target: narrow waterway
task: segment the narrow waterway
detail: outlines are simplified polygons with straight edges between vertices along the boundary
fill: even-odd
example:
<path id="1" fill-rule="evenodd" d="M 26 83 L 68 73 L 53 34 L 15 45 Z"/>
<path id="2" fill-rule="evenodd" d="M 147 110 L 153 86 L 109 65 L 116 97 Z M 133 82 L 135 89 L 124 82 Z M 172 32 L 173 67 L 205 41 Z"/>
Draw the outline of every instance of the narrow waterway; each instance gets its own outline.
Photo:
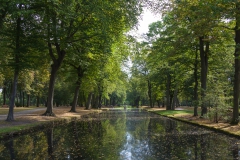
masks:
<path id="1" fill-rule="evenodd" d="M 118 110 L 114 110 L 98 114 L 86 115 L 82 121 L 75 121 L 68 123 L 45 128 L 28 134 L 0 141 L 0 159 L 32 160 L 57 159 L 73 159 L 96 160 L 98 159 L 107 160 L 190 160 L 196 159 L 203 160 L 221 160 L 238 159 L 239 155 L 240 139 L 233 138 L 228 136 L 173 120 L 137 109 L 128 111 Z"/>

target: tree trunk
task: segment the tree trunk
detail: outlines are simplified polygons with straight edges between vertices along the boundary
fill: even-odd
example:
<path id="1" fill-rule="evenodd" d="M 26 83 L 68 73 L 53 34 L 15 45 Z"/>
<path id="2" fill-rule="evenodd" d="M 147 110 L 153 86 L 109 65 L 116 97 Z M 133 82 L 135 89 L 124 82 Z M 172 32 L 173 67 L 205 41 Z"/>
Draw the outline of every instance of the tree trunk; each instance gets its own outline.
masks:
<path id="1" fill-rule="evenodd" d="M 172 107 L 174 94 L 170 92 L 169 98 L 170 104 L 169 103 L 170 109 L 168 110 L 173 110 L 173 108 Z"/>
<path id="2" fill-rule="evenodd" d="M 102 105 L 102 93 L 100 93 L 100 95 L 98 97 L 98 109 L 101 109 Z"/>
<path id="3" fill-rule="evenodd" d="M 162 100 L 162 108 L 166 107 L 165 106 L 165 97 L 163 97 Z"/>
<path id="4" fill-rule="evenodd" d="M 111 105 L 109 103 L 109 100 L 107 99 L 105 99 L 105 105 L 107 106 Z"/>
<path id="5" fill-rule="evenodd" d="M 98 103 L 97 108 L 100 109 L 101 109 L 102 105 L 102 97 L 103 87 L 99 85 L 98 88 L 99 95 L 98 98 Z"/>
<path id="6" fill-rule="evenodd" d="M 36 107 L 39 107 L 39 95 L 37 95 L 37 100 Z"/>
<path id="7" fill-rule="evenodd" d="M 22 93 L 21 88 L 19 92 L 19 96 L 20 102 L 19 100 L 19 105 L 22 106 Z"/>
<path id="8" fill-rule="evenodd" d="M 27 107 L 30 107 L 30 96 L 31 95 L 27 94 Z"/>
<path id="9" fill-rule="evenodd" d="M 148 85 L 148 93 L 149 101 L 149 105 L 152 109 L 154 106 L 153 107 L 152 93 L 152 86 L 150 80 L 147 81 Z"/>
<path id="10" fill-rule="evenodd" d="M 135 106 L 138 108 L 140 104 L 140 98 L 142 97 L 138 96 L 137 96 L 135 100 L 134 105 Z"/>
<path id="11" fill-rule="evenodd" d="M 236 6 L 237 11 L 236 16 L 235 36 L 235 51 L 234 55 L 235 59 L 235 64 L 234 81 L 234 89 L 233 87 L 234 92 L 233 99 L 234 97 L 233 104 L 233 114 L 231 124 L 238 124 L 239 122 L 239 101 L 240 81 L 240 55 L 239 57 L 240 53 L 239 54 L 240 50 L 240 16 L 240 3 L 237 3 Z"/>
<path id="12" fill-rule="evenodd" d="M 171 81 L 171 77 L 169 73 L 167 75 L 167 82 L 166 86 L 167 84 L 166 89 L 166 110 L 171 110 L 171 106 L 170 91 Z"/>
<path id="13" fill-rule="evenodd" d="M 202 107 L 201 116 L 202 116 L 207 113 L 207 108 L 206 103 L 204 99 L 205 99 L 206 93 L 205 94 L 207 87 L 207 78 L 208 64 L 208 60 L 209 46 L 209 42 L 205 42 L 205 45 L 204 42 L 204 36 L 200 36 L 202 37 L 199 37 L 200 54 L 201 64 L 201 96 L 202 102 L 201 109 Z"/>
<path id="14" fill-rule="evenodd" d="M 22 107 L 26 106 L 25 105 L 24 103 L 26 102 L 24 100 L 25 96 L 23 91 L 22 94 Z"/>
<path id="15" fill-rule="evenodd" d="M 95 108 L 96 98 L 96 94 L 93 94 L 91 100 L 91 108 Z"/>
<path id="16" fill-rule="evenodd" d="M 92 108 L 96 108 L 94 109 L 98 108 L 99 100 L 99 96 L 98 96 L 95 94 L 94 93 L 92 100 Z"/>
<path id="17" fill-rule="evenodd" d="M 88 98 L 86 108 L 88 110 L 92 109 L 91 108 L 92 97 L 93 93 L 92 92 L 88 94 Z"/>
<path id="18" fill-rule="evenodd" d="M 55 116 L 55 114 L 53 112 L 53 102 L 54 92 L 54 88 L 56 76 L 57 70 L 54 66 L 55 65 L 50 66 L 52 67 L 52 71 L 51 72 L 49 85 L 48 92 L 47 105 L 47 109 L 45 113 L 42 115 L 49 116 Z"/>
<path id="19" fill-rule="evenodd" d="M 177 104 L 176 103 L 177 106 L 175 107 L 180 107 L 181 105 L 178 97 L 176 97 L 177 102 L 176 100 Z"/>
<path id="20" fill-rule="evenodd" d="M 19 52 L 20 48 L 20 36 L 21 26 L 20 28 L 21 23 L 21 19 L 19 16 L 17 20 L 16 33 L 16 43 L 15 60 L 15 66 L 16 64 L 14 71 L 14 78 L 12 86 L 12 90 L 10 99 L 9 110 L 8 115 L 6 121 L 13 121 L 14 119 L 13 111 L 15 104 L 15 99 L 17 88 L 18 79 L 19 73 L 19 67 L 18 65 L 20 61 L 19 58 L 20 50 Z M 21 9 L 21 3 L 19 6 L 19 9 Z"/>
<path id="21" fill-rule="evenodd" d="M 48 23 L 47 27 L 48 45 L 48 51 L 50 57 L 51 57 L 53 64 L 52 62 L 51 68 L 51 72 L 48 91 L 47 109 L 45 113 L 42 115 L 49 116 L 55 116 L 55 114 L 53 112 L 53 105 L 54 89 L 55 81 L 57 74 L 57 72 L 61 65 L 66 54 L 65 50 L 63 49 L 61 49 L 61 47 L 58 41 L 59 41 L 56 34 L 57 34 L 57 30 L 56 32 L 57 26 L 57 20 L 56 15 L 53 15 L 50 19 L 50 16 L 47 17 L 48 18 L 47 21 L 53 23 Z M 56 54 L 53 53 L 52 45 L 54 45 L 55 46 Z M 50 13 L 48 9 L 45 11 L 50 15 Z M 53 39 L 52 37 L 53 35 Z"/>
<path id="22" fill-rule="evenodd" d="M 51 43 L 48 43 L 48 45 L 49 53 L 53 61 L 53 64 L 51 66 L 51 72 L 49 84 L 48 92 L 47 109 L 45 113 L 42 115 L 49 116 L 55 116 L 55 114 L 53 112 L 53 105 L 54 89 L 55 81 L 58 69 L 59 69 L 61 65 L 66 54 L 66 53 L 64 50 L 60 50 L 60 45 L 57 43 L 55 43 L 55 45 L 58 57 L 57 60 L 55 57 L 52 50 L 52 46 Z"/>
<path id="23" fill-rule="evenodd" d="M 112 100 L 113 98 L 112 98 L 112 94 L 109 94 L 110 99 L 109 99 L 109 105 L 112 105 Z M 135 105 L 135 102 L 132 105 Z M 135 100 L 134 101 L 135 101 Z"/>
<path id="24" fill-rule="evenodd" d="M 12 87 L 13 83 L 12 81 L 8 83 L 10 83 L 10 87 L 9 85 L 8 90 L 6 90 L 6 97 L 10 102 L 11 94 L 11 93 L 13 86 Z"/>
<path id="25" fill-rule="evenodd" d="M 74 94 L 74 98 L 72 104 L 72 106 L 70 112 L 76 112 L 76 108 L 78 101 L 79 93 L 81 82 L 81 80 L 83 76 L 85 70 L 83 70 L 81 66 L 75 67 L 77 66 L 71 65 L 77 70 L 78 78 L 76 84 L 75 92 Z"/>
<path id="26" fill-rule="evenodd" d="M 19 102 L 19 96 L 17 90 L 16 92 L 15 99 L 17 100 L 15 100 L 18 104 Z"/>
<path id="27" fill-rule="evenodd" d="M 76 112 L 76 108 L 78 100 L 79 93 L 80 87 L 80 83 L 81 82 L 77 81 L 75 90 L 74 97 L 71 109 L 69 112 Z"/>
<path id="28" fill-rule="evenodd" d="M 12 90 L 11 95 L 9 107 L 9 110 L 8 115 L 6 121 L 13 121 L 14 119 L 13 111 L 15 103 L 15 98 L 17 87 L 17 85 L 19 73 L 18 69 L 15 69 L 14 78 Z"/>
<path id="29" fill-rule="evenodd" d="M 48 100 L 48 96 L 45 101 L 45 105 L 44 103 L 45 107 L 47 107 Z"/>
<path id="30" fill-rule="evenodd" d="M 115 106 L 116 104 L 116 96 L 114 94 L 112 97 L 112 105 Z M 139 101 L 138 104 L 139 106 Z"/>
<path id="31" fill-rule="evenodd" d="M 81 105 L 79 106 L 84 107 L 86 103 L 86 99 L 83 91 L 81 93 L 81 97 L 80 101 Z"/>
<path id="32" fill-rule="evenodd" d="M 177 105 L 177 98 L 178 90 L 177 85 L 176 83 L 176 87 L 174 91 L 173 100 L 171 110 L 175 110 L 175 108 Z"/>
<path id="33" fill-rule="evenodd" d="M 160 100 L 157 100 L 158 108 L 160 108 Z"/>
<path id="34" fill-rule="evenodd" d="M 198 73 L 197 75 L 198 67 L 198 54 L 196 49 L 195 61 L 194 66 L 194 95 L 193 99 L 194 103 L 194 116 L 198 116 L 198 109 L 197 111 L 198 107 Z"/>
<path id="35" fill-rule="evenodd" d="M 108 99 L 104 98 L 103 103 L 104 106 L 107 106 L 107 100 Z"/>

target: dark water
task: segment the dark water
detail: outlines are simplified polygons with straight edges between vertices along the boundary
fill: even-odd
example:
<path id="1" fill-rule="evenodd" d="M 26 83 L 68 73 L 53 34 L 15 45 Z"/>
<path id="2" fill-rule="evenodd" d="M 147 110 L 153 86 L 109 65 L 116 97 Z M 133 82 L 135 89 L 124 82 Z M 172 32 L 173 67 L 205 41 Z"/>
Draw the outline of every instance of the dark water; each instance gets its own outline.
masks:
<path id="1" fill-rule="evenodd" d="M 239 145 L 240 140 L 232 137 L 230 137 L 207 130 L 196 127 L 176 121 L 161 117 L 157 115 L 138 110 L 127 111 L 129 112 L 119 111 L 111 111 L 97 115 L 86 116 L 83 121 L 77 121 L 53 127 L 49 127 L 40 131 L 31 133 L 6 140 L 2 140 L 0 144 L 0 160 L 8 159 L 25 160 L 64 159 L 76 159 L 95 160 L 99 159 L 106 160 L 187 160 L 193 160 L 197 159 L 202 160 L 219 160 L 238 159 Z"/>

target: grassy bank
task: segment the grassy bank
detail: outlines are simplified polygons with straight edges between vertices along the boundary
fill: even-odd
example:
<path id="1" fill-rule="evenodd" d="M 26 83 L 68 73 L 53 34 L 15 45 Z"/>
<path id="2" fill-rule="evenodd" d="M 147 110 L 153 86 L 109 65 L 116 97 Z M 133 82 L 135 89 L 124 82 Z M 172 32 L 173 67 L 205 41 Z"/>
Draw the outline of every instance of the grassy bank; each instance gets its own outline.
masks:
<path id="1" fill-rule="evenodd" d="M 2 134 L 3 135 L 4 135 L 8 133 L 19 132 L 23 130 L 26 130 L 38 125 L 43 124 L 43 121 L 42 123 L 40 122 L 34 122 L 36 123 L 25 124 L 12 126 L 1 128 L 0 133 L 0 138 Z M 4 123 L 9 123 L 11 122 L 1 121 L 0 124 L 1 125 Z"/>
<path id="2" fill-rule="evenodd" d="M 149 107 L 147 110 L 163 116 L 164 116 L 188 123 L 213 130 L 217 132 L 221 132 L 222 133 L 240 138 L 240 124 L 236 125 L 230 125 L 230 123 L 223 120 L 219 120 L 217 124 L 215 121 L 214 121 L 207 118 L 202 118 L 198 116 L 193 116 L 194 110 L 193 112 L 193 108 L 185 107 L 180 110 L 167 110 L 163 109 L 159 110 L 158 108 L 153 108 L 149 109 Z M 201 113 L 200 111 L 197 113 Z"/>
<path id="3" fill-rule="evenodd" d="M 0 139 L 5 139 L 20 135 L 22 135 L 30 133 L 51 127 L 53 127 L 55 125 L 63 124 L 67 122 L 69 122 L 65 119 L 56 119 L 56 120 L 40 122 L 36 122 L 27 124 L 23 124 L 9 127 L 1 128 L 0 133 Z"/>
<path id="4" fill-rule="evenodd" d="M 193 115 L 193 111 L 191 110 L 158 110 L 160 111 L 156 111 L 154 112 L 160 115 L 169 116 L 179 115 L 177 116 L 182 115 Z"/>

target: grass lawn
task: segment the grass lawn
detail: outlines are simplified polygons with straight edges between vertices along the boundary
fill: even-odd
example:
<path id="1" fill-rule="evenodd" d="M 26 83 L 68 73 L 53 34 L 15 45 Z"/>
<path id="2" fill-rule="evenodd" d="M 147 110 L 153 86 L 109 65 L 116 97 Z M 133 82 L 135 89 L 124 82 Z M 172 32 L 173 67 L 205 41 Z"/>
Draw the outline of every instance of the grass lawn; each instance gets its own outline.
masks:
<path id="1" fill-rule="evenodd" d="M 173 116 L 177 114 L 180 115 L 181 115 L 185 114 L 183 115 L 188 114 L 193 114 L 193 110 L 189 110 L 185 109 L 187 110 L 163 110 L 155 111 L 155 113 L 166 116 L 171 116 L 172 115 Z"/>

